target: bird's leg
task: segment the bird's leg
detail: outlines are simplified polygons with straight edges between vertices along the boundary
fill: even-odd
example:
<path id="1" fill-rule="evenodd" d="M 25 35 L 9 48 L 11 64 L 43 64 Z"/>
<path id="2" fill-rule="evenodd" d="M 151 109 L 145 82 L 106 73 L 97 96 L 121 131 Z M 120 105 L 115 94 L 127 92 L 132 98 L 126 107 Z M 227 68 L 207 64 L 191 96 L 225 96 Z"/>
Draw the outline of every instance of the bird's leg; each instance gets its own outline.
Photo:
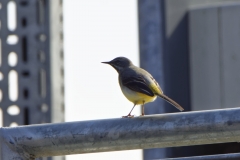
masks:
<path id="1" fill-rule="evenodd" d="M 122 116 L 122 118 L 126 118 L 130 117 L 131 118 L 135 116 L 133 115 L 131 115 L 132 110 L 133 110 L 136 105 L 135 103 L 133 107 L 127 116 Z"/>
<path id="2" fill-rule="evenodd" d="M 144 110 L 144 104 L 145 102 L 143 100 L 142 108 L 142 112 L 141 116 L 144 116 L 145 115 Z"/>

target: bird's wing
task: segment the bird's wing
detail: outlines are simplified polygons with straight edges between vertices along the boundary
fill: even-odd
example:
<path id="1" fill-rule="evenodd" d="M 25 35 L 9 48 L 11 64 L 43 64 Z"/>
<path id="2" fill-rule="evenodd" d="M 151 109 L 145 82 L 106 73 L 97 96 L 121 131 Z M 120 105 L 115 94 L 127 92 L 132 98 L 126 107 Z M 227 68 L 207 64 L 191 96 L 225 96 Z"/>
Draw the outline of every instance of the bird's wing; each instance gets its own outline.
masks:
<path id="1" fill-rule="evenodd" d="M 150 86 L 152 91 L 156 94 L 162 94 L 163 92 L 160 86 L 156 80 L 150 75 L 149 76 L 151 80 L 149 80 L 150 82 Z"/>
<path id="2" fill-rule="evenodd" d="M 147 95 L 153 97 L 154 95 L 153 91 L 150 89 L 146 83 L 146 82 L 142 76 L 138 76 L 134 77 L 130 77 L 124 78 L 122 80 L 122 84 L 128 88 L 134 91 L 142 93 Z"/>

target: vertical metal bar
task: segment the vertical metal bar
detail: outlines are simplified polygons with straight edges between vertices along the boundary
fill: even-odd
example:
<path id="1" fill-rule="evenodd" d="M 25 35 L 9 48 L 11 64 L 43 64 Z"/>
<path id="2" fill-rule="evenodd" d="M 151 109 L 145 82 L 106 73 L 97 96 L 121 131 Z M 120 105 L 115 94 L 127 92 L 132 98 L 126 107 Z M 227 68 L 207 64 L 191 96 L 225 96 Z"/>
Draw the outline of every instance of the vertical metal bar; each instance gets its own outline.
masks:
<path id="1" fill-rule="evenodd" d="M 51 52 L 50 58 L 51 62 L 50 65 L 51 71 L 50 69 L 51 77 L 51 92 L 52 90 L 51 97 L 52 110 L 51 117 L 51 122 L 64 122 L 64 63 L 63 65 L 64 58 L 63 45 L 64 41 L 63 32 L 63 21 L 62 4 L 62 0 L 55 0 L 53 1 L 49 1 L 50 5 L 50 14 L 49 16 L 51 24 L 50 27 L 50 54 Z"/>
<path id="2" fill-rule="evenodd" d="M 50 27 L 49 25 L 50 35 L 49 33 L 50 39 L 50 62 L 51 62 L 49 66 L 50 68 L 50 72 L 51 78 L 49 83 L 51 84 L 51 88 L 49 88 L 51 91 L 51 106 L 47 106 L 47 107 L 51 107 L 51 122 L 53 123 L 60 122 L 64 122 L 64 107 L 65 109 L 64 100 L 64 67 L 63 63 L 64 59 L 63 44 L 63 25 L 62 0 L 55 0 L 51 1 L 47 1 L 49 4 L 49 8 L 50 12 L 49 15 L 49 19 Z M 57 157 L 52 157 L 53 160 L 65 160 L 65 156 L 59 156 Z"/>
<path id="3" fill-rule="evenodd" d="M 150 0 L 152 1 L 139 0 L 138 3 L 139 27 L 139 35 L 140 57 L 140 66 L 145 69 L 149 71 L 159 83 L 163 90 L 165 88 L 164 73 L 164 67 L 163 69 L 164 61 L 164 34 L 165 36 L 164 29 L 164 12 L 163 10 L 164 6 L 164 2 L 160 0 Z M 150 103 L 145 105 L 145 114 L 151 114 L 162 113 L 166 112 L 165 108 L 165 104 L 163 100 L 157 99 L 154 103 Z M 144 151 L 144 159 L 162 158 L 166 156 L 166 149 L 149 149 Z"/>

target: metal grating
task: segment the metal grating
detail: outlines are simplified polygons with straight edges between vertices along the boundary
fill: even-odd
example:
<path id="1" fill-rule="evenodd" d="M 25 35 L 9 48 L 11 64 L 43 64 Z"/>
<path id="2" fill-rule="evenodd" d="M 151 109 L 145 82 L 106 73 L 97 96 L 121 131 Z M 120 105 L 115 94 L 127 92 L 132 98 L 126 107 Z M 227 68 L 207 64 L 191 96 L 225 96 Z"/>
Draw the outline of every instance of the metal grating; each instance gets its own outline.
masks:
<path id="1" fill-rule="evenodd" d="M 12 1 L 2 0 L 1 3 L 0 17 L 1 21 L 1 32 L 0 32 L 2 51 L 2 61 L 0 69 L 3 76 L 0 86 L 2 91 L 2 97 L 1 106 L 3 114 L 3 126 L 9 126 L 12 124 L 24 125 L 40 123 L 50 122 L 51 109 L 47 108 L 51 106 L 50 81 L 49 37 L 48 4 L 43 1 Z M 11 54 L 15 54 L 17 61 L 16 65 L 10 65 L 10 58 Z M 16 106 L 14 115 L 11 115 L 9 106 L 13 105 Z M 17 107 L 21 111 L 17 115 Z M 15 28 L 13 23 L 16 23 Z"/>
<path id="2" fill-rule="evenodd" d="M 54 122 L 64 122 L 64 83 L 63 78 L 64 74 L 63 63 L 63 46 L 62 19 L 62 1 L 60 0 L 53 1 L 41 0 L 17 0 L 13 1 L 5 0 L 0 0 L 0 115 L 2 111 L 2 126 L 10 126 L 34 124 Z"/>

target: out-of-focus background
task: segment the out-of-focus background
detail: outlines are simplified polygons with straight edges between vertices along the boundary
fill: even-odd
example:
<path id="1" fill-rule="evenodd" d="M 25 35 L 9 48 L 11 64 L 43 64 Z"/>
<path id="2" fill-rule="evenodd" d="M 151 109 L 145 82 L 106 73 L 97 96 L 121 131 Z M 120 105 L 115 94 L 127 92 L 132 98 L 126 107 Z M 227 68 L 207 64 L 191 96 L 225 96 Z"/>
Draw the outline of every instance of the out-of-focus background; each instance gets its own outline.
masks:
<path id="1" fill-rule="evenodd" d="M 138 29 L 137 6 L 137 0 L 126 0 L 122 1 L 116 0 L 111 1 L 109 0 L 74 0 L 72 1 L 64 1 L 63 5 L 64 21 L 64 29 L 65 77 L 65 102 L 66 106 L 65 111 L 65 121 L 74 121 L 111 118 L 119 118 L 124 115 L 127 115 L 132 108 L 133 104 L 127 100 L 121 92 L 118 82 L 118 73 L 110 66 L 100 62 L 109 61 L 118 56 L 125 56 L 132 60 L 134 64 L 139 65 Z M 97 153 L 67 156 L 67 160 L 90 159 L 102 159 L 109 160 L 113 159 L 117 160 L 128 159 L 142 159 L 142 150 L 135 150 L 133 151 L 123 151 L 104 153 Z M 140 107 L 136 107 L 132 114 L 139 115 L 140 113 Z"/>
<path id="2" fill-rule="evenodd" d="M 157 80 L 166 94 L 184 107 L 186 111 L 190 111 L 240 107 L 240 24 L 240 0 L 150 0 L 73 0 L 69 1 L 65 0 L 0 0 L 0 126 L 11 127 L 22 125 L 76 121 L 113 118 L 119 118 L 129 112 L 133 105 L 122 94 L 119 87 L 117 73 L 111 66 L 99 63 L 103 61 L 109 61 L 118 56 L 125 56 L 132 60 L 134 64 L 148 70 Z M 225 143 L 208 145 L 168 148 L 84 154 L 43 158 L 50 160 L 104 159 L 129 159 L 142 160 L 216 154 L 240 152 L 240 147 L 238 143 Z M 146 114 L 177 112 L 175 108 L 158 98 L 155 102 L 146 105 L 145 110 Z M 136 107 L 133 112 L 134 116 L 140 114 L 140 107 Z"/>

